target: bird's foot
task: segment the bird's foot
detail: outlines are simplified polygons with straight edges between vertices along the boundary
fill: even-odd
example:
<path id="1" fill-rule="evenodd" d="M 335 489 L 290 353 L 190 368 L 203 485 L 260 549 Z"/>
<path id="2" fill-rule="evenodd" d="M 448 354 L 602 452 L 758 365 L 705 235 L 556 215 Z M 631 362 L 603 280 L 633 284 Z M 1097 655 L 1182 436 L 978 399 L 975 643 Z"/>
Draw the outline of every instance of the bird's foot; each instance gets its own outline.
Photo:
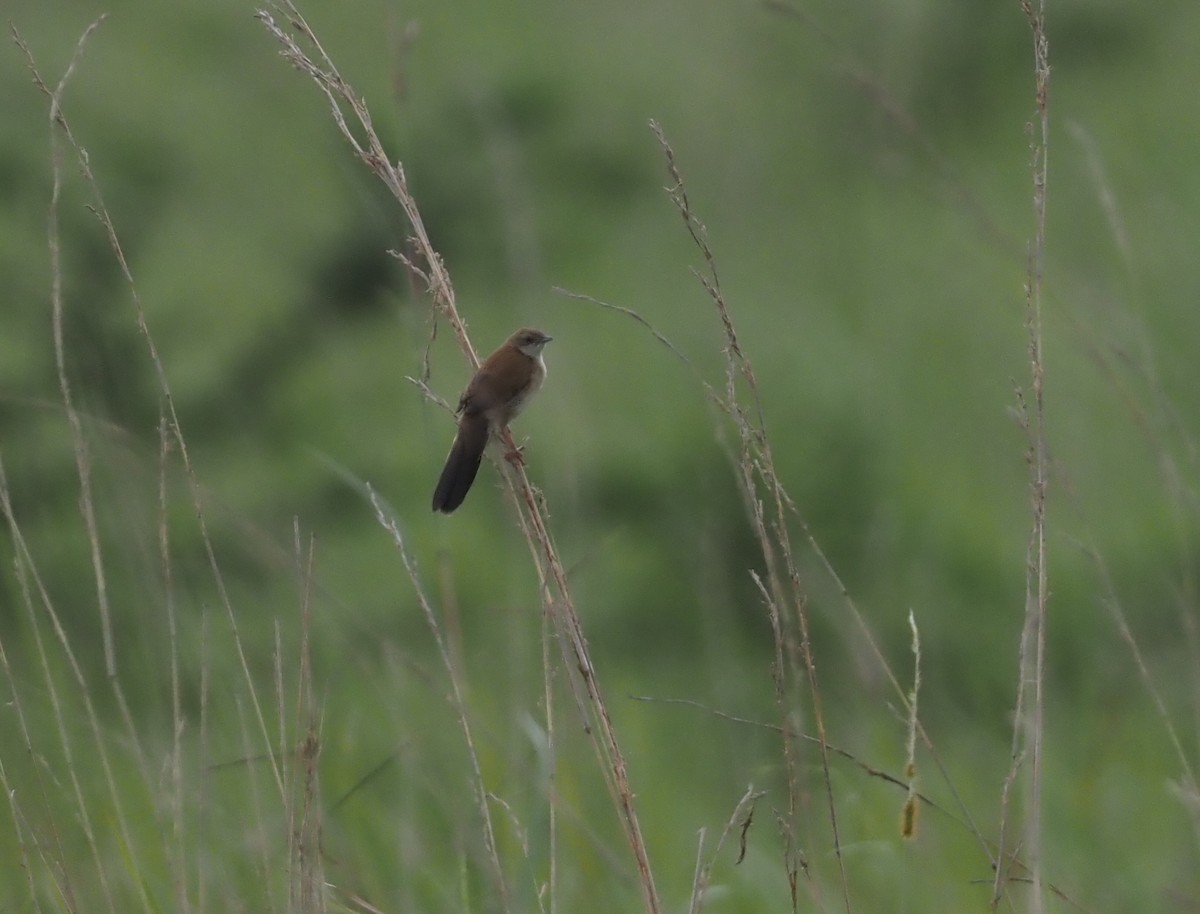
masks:
<path id="1" fill-rule="evenodd" d="M 505 460 L 515 467 L 525 465 L 523 454 L 523 446 L 519 445 L 515 445 L 504 453 Z"/>

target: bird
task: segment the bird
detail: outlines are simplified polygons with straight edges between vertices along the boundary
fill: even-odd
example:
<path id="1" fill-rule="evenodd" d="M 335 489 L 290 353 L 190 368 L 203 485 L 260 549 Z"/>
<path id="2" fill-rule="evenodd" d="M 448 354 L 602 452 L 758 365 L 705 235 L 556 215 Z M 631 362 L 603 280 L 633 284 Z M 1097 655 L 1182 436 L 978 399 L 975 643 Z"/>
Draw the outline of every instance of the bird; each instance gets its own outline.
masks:
<path id="1" fill-rule="evenodd" d="M 511 422 L 543 384 L 547 372 L 541 351 L 552 338 L 538 329 L 524 328 L 514 333 L 482 363 L 461 396 L 456 410 L 458 429 L 432 498 L 433 512 L 451 513 L 461 505 L 475 480 L 488 441 Z M 518 452 L 509 459 L 520 459 Z"/>

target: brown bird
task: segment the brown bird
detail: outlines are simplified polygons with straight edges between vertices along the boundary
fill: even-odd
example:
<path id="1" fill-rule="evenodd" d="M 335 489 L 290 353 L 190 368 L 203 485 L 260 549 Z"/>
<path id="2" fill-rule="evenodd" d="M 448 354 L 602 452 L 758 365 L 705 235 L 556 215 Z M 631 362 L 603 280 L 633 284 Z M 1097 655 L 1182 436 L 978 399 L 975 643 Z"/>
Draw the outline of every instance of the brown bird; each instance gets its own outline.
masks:
<path id="1" fill-rule="evenodd" d="M 506 427 L 544 382 L 546 370 L 541 354 L 544 347 L 552 338 L 538 330 L 526 328 L 516 332 L 483 362 L 460 398 L 456 413 L 459 417 L 457 433 L 433 495 L 432 507 L 435 512 L 451 513 L 461 505 L 473 483 L 490 437 Z"/>

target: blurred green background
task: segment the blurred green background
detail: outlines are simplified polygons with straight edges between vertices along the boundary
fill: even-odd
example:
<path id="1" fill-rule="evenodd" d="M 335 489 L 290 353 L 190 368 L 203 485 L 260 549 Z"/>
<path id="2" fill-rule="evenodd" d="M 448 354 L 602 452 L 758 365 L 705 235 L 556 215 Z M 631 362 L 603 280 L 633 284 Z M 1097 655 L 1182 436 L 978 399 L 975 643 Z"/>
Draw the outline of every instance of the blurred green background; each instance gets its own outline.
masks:
<path id="1" fill-rule="evenodd" d="M 686 698 L 745 717 L 775 722 L 770 626 L 748 572 L 762 565 L 715 421 L 696 378 L 632 320 L 552 291 L 557 286 L 638 311 L 685 353 L 711 383 L 722 384 L 721 327 L 691 269 L 702 264 L 663 188 L 670 181 L 648 120 L 659 120 L 673 146 L 760 386 L 782 480 L 902 679 L 910 674 L 908 610 L 921 626 L 923 722 L 982 833 L 995 839 L 1010 754 L 1030 517 L 1026 439 L 1013 412 L 1029 374 L 1024 284 L 1033 223 L 1028 122 L 1034 112 L 1031 35 L 1018 3 L 697 4 L 674 0 L 590 4 L 366 1 L 301 7 L 406 173 L 478 347 L 486 352 L 524 323 L 551 332 L 548 385 L 515 427 L 549 511 L 628 760 L 661 894 L 674 911 L 689 897 L 698 829 L 720 830 L 750 782 L 786 804 L 778 738 L 681 706 L 630 701 L 629 695 Z M 5 2 L 4 12 L 54 83 L 87 24 L 104 11 L 63 104 L 102 188 L 175 399 L 232 615 L 216 584 L 176 456 L 159 524 L 158 384 L 129 293 L 72 159 L 60 207 L 67 377 L 85 422 L 124 712 L 106 683 L 92 557 L 80 511 L 78 469 L 55 370 L 46 225 L 52 184 L 47 105 L 12 40 L 0 49 L 0 451 L 19 531 L 1 534 L 0 623 L 12 700 L 0 712 L 6 785 L 29 799 L 0 830 L 0 907 L 70 909 L 44 868 L 20 863 L 53 832 L 78 891 L 109 875 L 109 907 L 286 908 L 268 860 L 287 852 L 288 823 L 245 814 L 257 763 L 212 768 L 262 751 L 249 690 L 292 707 L 304 595 L 295 540 L 315 555 L 310 610 L 329 882 L 385 910 L 494 910 L 462 740 L 433 642 L 394 547 L 351 480 L 369 481 L 393 507 L 464 667 L 486 782 L 497 798 L 515 910 L 533 910 L 548 864 L 541 616 L 527 551 L 489 466 L 453 518 L 431 516 L 427 503 L 454 426 L 413 387 L 431 331 L 429 300 L 391 255 L 408 233 L 397 206 L 337 133 L 315 85 L 288 66 L 246 2 Z M 1047 426 L 1052 455 L 1044 861 L 1047 878 L 1091 910 L 1194 910 L 1200 905 L 1194 784 L 1200 702 L 1196 616 L 1200 158 L 1200 6 L 1168 0 L 1140 5 L 1074 0 L 1048 8 L 1052 77 L 1045 332 Z M 981 909 L 991 896 L 989 863 L 966 827 L 929 811 L 911 843 L 897 833 L 901 793 L 842 762 L 834 770 L 853 899 L 861 910 Z M 905 744 L 895 696 L 830 577 L 802 550 L 830 740 L 869 764 L 900 774 Z M 558 706 L 559 893 L 564 909 L 632 910 L 639 904 L 633 866 L 567 693 Z M 723 851 L 707 911 L 784 909 L 781 838 L 763 808 L 740 867 Z M 173 662 L 177 661 L 193 794 L 182 819 L 169 816 Z M 431 349 L 431 387 L 453 401 L 469 374 L 444 325 Z M 80 811 L 128 810 L 136 847 L 79 838 Z M 84 765 L 82 795 L 65 787 L 71 746 L 90 739 L 114 752 L 115 785 Z M 815 825 L 808 904 L 839 909 L 830 845 Z M 61 620 L 84 679 L 82 690 L 56 647 L 30 567 Z M 919 755 L 923 789 L 951 809 L 946 781 Z M 824 817 L 816 755 L 802 756 L 816 821 Z M 89 737 L 84 694 L 96 702 L 102 735 Z M 1142 669 L 1113 617 L 1127 617 Z M 170 575 L 160 557 L 159 529 L 169 531 Z"/>

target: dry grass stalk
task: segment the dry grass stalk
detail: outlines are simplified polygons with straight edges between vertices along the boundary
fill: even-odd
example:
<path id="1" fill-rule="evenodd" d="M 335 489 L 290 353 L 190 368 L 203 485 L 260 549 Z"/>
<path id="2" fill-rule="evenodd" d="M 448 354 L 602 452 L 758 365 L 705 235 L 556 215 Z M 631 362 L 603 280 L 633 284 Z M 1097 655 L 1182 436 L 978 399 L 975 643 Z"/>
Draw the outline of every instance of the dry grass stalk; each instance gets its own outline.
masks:
<path id="1" fill-rule="evenodd" d="M 708 859 L 704 860 L 706 831 L 701 829 L 698 842 L 696 864 L 689 906 L 689 914 L 700 914 L 711 878 L 711 872 L 717 858 L 729 835 L 735 827 L 739 829 L 739 854 L 736 863 L 740 864 L 745 857 L 747 834 L 752 823 L 757 801 L 766 795 L 766 791 L 756 791 L 750 785 L 735 807 L 708 855 Z"/>
<path id="2" fill-rule="evenodd" d="M 655 914 L 661 909 L 633 798 L 626 764 L 598 681 L 564 568 L 544 516 L 540 495 L 530 483 L 525 468 L 519 464 L 505 477 L 538 573 L 540 596 L 551 619 L 568 668 L 577 671 L 586 726 L 635 859 L 646 911 Z M 281 45 L 284 58 L 315 81 L 329 103 L 337 127 L 357 155 L 391 192 L 408 219 L 416 256 L 398 255 L 425 284 L 437 315 L 450 325 L 471 368 L 480 363 L 457 307 L 452 283 L 441 259 L 429 240 L 417 203 L 409 191 L 402 163 L 391 161 L 375 131 L 368 108 L 342 76 L 295 4 L 284 0 L 271 7 L 287 24 L 281 27 L 270 11 L 260 11 L 257 16 Z M 379 520 L 398 538 L 398 531 L 382 515 Z M 413 571 L 409 571 L 415 587 L 419 581 Z"/>
<path id="3" fill-rule="evenodd" d="M 282 731 L 279 752 L 270 751 L 272 739 L 209 533 L 202 492 L 174 405 L 171 388 L 117 232 L 85 149 L 73 132 L 63 109 L 64 94 L 88 41 L 103 20 L 102 16 L 84 32 L 62 79 L 52 88 L 41 76 L 30 48 L 14 28 L 12 37 L 25 56 L 34 83 L 50 100 L 52 185 L 48 231 L 52 275 L 50 299 L 58 381 L 72 441 L 80 487 L 80 506 L 96 589 L 106 678 L 125 726 L 124 740 L 115 745 L 97 713 L 92 689 L 22 535 L 0 466 L 0 501 L 17 550 L 16 566 L 58 737 L 58 747 L 70 785 L 71 823 L 55 824 L 51 790 L 35 767 L 42 797 L 39 830 L 49 825 L 53 841 L 38 833 L 31 840 L 43 872 L 53 880 L 57 897 L 71 910 L 80 910 L 75 883 L 84 881 L 66 855 L 60 833 L 81 829 L 92 859 L 101 909 L 128 909 L 130 892 L 139 910 L 156 910 L 145 872 L 153 868 L 141 855 L 164 853 L 179 911 L 192 910 L 188 866 L 195 866 L 196 908 L 206 910 L 208 893 L 207 854 L 191 854 L 189 829 L 204 831 L 207 819 L 207 778 L 201 763 L 199 796 L 188 793 L 183 735 L 187 725 L 180 696 L 179 637 L 175 607 L 168 516 L 169 467 L 174 453 L 180 458 L 208 564 L 230 627 L 255 720 L 256 736 L 246 727 L 241 695 L 235 696 L 243 726 L 245 760 L 266 759 L 284 811 L 290 810 L 289 787 L 279 760 L 293 754 Z M 107 592 L 107 573 L 92 482 L 93 461 L 90 444 L 70 384 L 63 330 L 66 307 L 58 220 L 67 158 L 73 156 L 91 200 L 88 208 L 99 221 L 134 304 L 137 325 L 152 364 L 159 391 L 158 553 L 167 614 L 174 735 L 167 764 L 165 798 L 153 790 L 158 781 L 148 760 L 122 686 Z M 299 911 L 324 911 L 324 882 L 313 863 L 318 856 L 320 827 L 314 745 L 311 738 L 301 744 L 304 778 L 300 809 L 307 859 L 296 871 Z M 132 757 L 166 840 L 163 848 L 140 849 L 128 821 L 131 803 L 143 799 L 123 795 L 113 768 Z M 97 772 L 103 783 L 105 821 L 114 823 L 125 876 L 123 885 L 110 859 L 113 849 L 101 843 L 91 810 L 96 801 L 83 787 L 81 772 Z M 199 742 L 201 760 L 207 756 L 209 729 L 208 611 L 202 617 Z M 89 745 L 79 748 L 71 736 L 70 701 L 79 703 L 88 726 Z M 267 834 L 267 814 L 258 791 L 256 765 L 247 765 L 255 818 L 261 834 Z M 276 873 L 267 851 L 269 844 L 260 842 L 262 883 L 267 898 Z M 67 673 L 66 686 L 59 683 L 60 668 L 43 635 L 44 626 L 51 631 Z M 19 688 L 5 656 L 1 658 L 16 705 Z M 37 753 L 34 737 L 18 712 L 29 755 Z M 30 898 L 36 906 L 40 892 L 30 870 Z M 312 672 L 302 656 L 301 681 Z M 198 810 L 195 823 L 187 820 L 192 803 Z M 10 805 L 18 822 L 24 821 L 19 806 Z M 277 670 L 282 668 L 282 649 L 277 647 Z"/>
<path id="4" fill-rule="evenodd" d="M 814 535 L 780 484 L 778 498 L 792 522 L 799 526 L 802 538 L 836 586 L 880 668 L 891 685 L 958 808 L 958 815 L 940 810 L 971 832 L 990 862 L 994 863 L 994 847 L 981 831 L 961 797 L 936 748 L 910 704 L 910 693 L 903 687 L 879 645 L 872 628 Z M 555 292 L 627 316 L 645 328 L 694 375 L 717 413 L 737 423 L 740 406 L 730 406 L 729 393 L 732 388 L 736 397 L 736 380 L 741 370 L 726 359 L 726 394 L 719 393 L 702 375 L 684 353 L 642 315 L 632 309 L 606 302 L 584 294 L 556 287 Z M 784 592 L 777 574 L 770 588 L 754 570 L 750 573 L 765 602 L 774 635 L 775 661 L 772 670 L 777 700 L 783 708 L 786 698 L 786 669 L 800 669 L 799 649 L 790 627 L 784 627 L 780 614 L 780 600 L 772 592 Z M 768 544 L 763 556 L 771 570 L 779 564 L 770 540 L 775 530 L 788 528 L 772 522 L 769 535 L 762 502 L 755 494 L 759 463 L 731 454 L 747 513 L 760 535 L 767 534 Z M 789 804 L 794 810 L 799 789 L 796 758 L 791 743 L 797 738 L 829 747 L 869 772 L 907 789 L 907 782 L 858 761 L 851 754 L 796 729 L 788 717 L 778 729 L 782 733 L 785 771 L 789 787 Z M 780 819 L 787 848 L 785 859 L 794 905 L 798 903 L 797 895 L 799 875 L 808 873 L 808 866 L 786 819 Z M 694 243 L 707 248 L 702 225 L 684 217 Z M 709 294 L 721 292 L 716 282 L 701 276 L 702 283 Z M 706 264 L 716 265 L 710 248 L 705 254 Z M 727 310 L 721 326 L 733 328 Z M 917 794 L 921 802 L 938 808 L 928 797 Z M 740 720 L 717 710 L 710 713 L 732 720 Z M 642 699 L 695 704 L 687 700 Z M 742 410 L 739 428 L 746 425 L 746 412 Z M 675 202 L 687 205 L 685 196 Z"/>
<path id="5" fill-rule="evenodd" d="M 237 627 L 236 616 L 209 533 L 202 489 L 185 440 L 165 367 L 150 329 L 136 284 L 86 150 L 75 136 L 61 107 L 65 79 L 53 92 L 40 75 L 28 46 L 14 28 L 14 39 L 25 55 L 36 85 L 51 98 L 51 125 L 55 132 L 53 161 L 56 174 L 61 174 L 62 158 L 58 152 L 59 134 L 71 150 L 92 198 L 89 208 L 100 222 L 129 292 L 139 330 L 153 366 L 160 395 L 160 419 L 168 427 L 182 463 L 206 557 L 222 605 L 225 609 L 234 632 L 234 641 L 264 741 L 269 744 L 270 736 Z M 74 60 L 79 60 L 80 49 L 103 20 L 103 16 L 88 28 L 80 40 Z M 93 538 L 94 530 L 88 529 L 93 555 L 100 555 L 99 541 Z M 276 781 L 281 797 L 284 791 L 282 779 L 276 766 Z M 110 676 L 119 701 L 123 703 L 116 677 Z M 77 462 L 88 465 L 87 455 L 77 453 Z M 56 268 L 55 284 L 62 283 Z"/>
<path id="6" fill-rule="evenodd" d="M 909 698 L 909 710 L 906 745 L 906 762 L 904 772 L 907 783 L 906 798 L 903 808 L 901 833 L 904 838 L 915 838 L 919 795 L 916 789 L 917 777 L 916 749 L 918 720 L 918 701 L 920 689 L 921 660 L 919 631 L 914 614 L 910 609 L 909 620 L 912 637 L 911 644 L 914 662 L 913 683 Z"/>
<path id="7" fill-rule="evenodd" d="M 311 538 L 306 551 L 302 545 L 299 524 L 297 520 L 294 524 L 294 547 L 299 588 L 300 622 L 299 662 L 295 695 L 291 702 L 295 712 L 291 732 L 303 736 L 293 752 L 283 731 L 288 705 L 280 677 L 277 712 L 281 728 L 280 750 L 284 757 L 295 756 L 291 766 L 292 784 L 287 811 L 290 820 L 289 839 L 290 886 L 292 910 L 304 914 L 325 914 L 327 908 L 321 839 L 323 822 L 318 761 L 321 749 L 318 709 L 313 687 L 310 642 L 315 559 L 315 541 Z M 276 655 L 282 659 L 283 651 L 279 649 Z"/>
<path id="8" fill-rule="evenodd" d="M 743 351 L 721 286 L 714 256 L 707 240 L 705 227 L 692 210 L 673 151 L 660 125 L 652 121 L 650 125 L 662 148 L 672 183 L 668 191 L 705 263 L 705 272 L 695 274 L 715 306 L 725 339 L 726 373 L 724 394 L 716 396 L 718 405 L 734 423 L 740 446 L 738 457 L 739 482 L 764 561 L 766 577 L 753 576 L 768 607 L 776 634 L 777 668 L 784 657 L 795 658 L 794 625 L 798 629 L 800 654 L 820 750 L 823 788 L 836 858 L 843 903 L 847 913 L 851 910 L 850 890 L 839 831 L 836 806 L 829 767 L 829 754 L 821 696 L 809 627 L 806 593 L 795 561 L 789 530 L 789 519 L 796 509 L 779 480 L 769 439 L 758 384 L 750 361 Z M 790 733 L 785 731 L 784 746 L 789 772 L 789 830 L 799 809 Z M 782 697 L 782 683 L 777 685 L 784 728 L 790 728 L 793 709 Z M 793 880 L 792 908 L 799 906 Z M 789 873 L 795 874 L 795 866 L 789 862 Z"/>
<path id="9" fill-rule="evenodd" d="M 1026 295 L 1026 321 L 1029 339 L 1030 393 L 1018 390 L 1018 414 L 1028 440 L 1032 524 L 1027 554 L 1024 622 L 1019 653 L 1019 674 L 1014 723 L 1012 764 L 1001 795 L 1000 850 L 993 883 L 992 910 L 997 908 L 1009 875 L 1007 839 L 1011 791 L 1021 768 L 1028 765 L 1025 825 L 1019 845 L 1028 864 L 1032 912 L 1039 914 L 1044 910 L 1041 827 L 1046 625 L 1048 597 L 1046 502 L 1050 461 L 1045 428 L 1042 296 L 1046 243 L 1046 193 L 1049 127 L 1048 95 L 1050 74 L 1044 0 L 1020 0 L 1033 36 L 1036 117 L 1028 126 L 1034 196 L 1034 237 L 1028 252 Z"/>
<path id="10" fill-rule="evenodd" d="M 450 649 L 432 604 L 426 594 L 415 562 L 409 554 L 396 517 L 383 503 L 373 490 L 368 489 L 369 496 L 379 522 L 390 534 L 406 572 L 409 577 L 420 607 L 433 636 L 444 666 L 450 679 L 452 702 L 472 767 L 472 785 L 484 832 L 484 842 L 500 903 L 505 911 L 511 911 L 509 895 L 504 868 L 500 860 L 495 831 L 488 800 L 489 795 L 476 748 L 469 717 L 461 671 L 453 661 Z"/>
<path id="11" fill-rule="evenodd" d="M 51 311 L 56 370 L 65 411 L 71 434 L 80 486 L 79 505 L 89 543 L 100 621 L 106 673 L 112 679 L 116 674 L 115 651 L 103 558 L 91 481 L 93 464 L 87 439 L 84 434 L 79 413 L 75 406 L 67 373 L 64 337 L 64 305 L 61 239 L 59 228 L 59 207 L 63 185 L 63 162 L 65 154 L 58 127 L 70 136 L 67 123 L 61 112 L 64 93 L 90 37 L 103 21 L 102 15 L 85 30 L 63 75 L 53 90 L 42 80 L 29 50 L 14 30 L 14 36 L 25 55 L 36 84 L 50 97 L 49 118 L 51 129 L 52 186 L 48 220 L 48 242 L 51 270 Z"/>

